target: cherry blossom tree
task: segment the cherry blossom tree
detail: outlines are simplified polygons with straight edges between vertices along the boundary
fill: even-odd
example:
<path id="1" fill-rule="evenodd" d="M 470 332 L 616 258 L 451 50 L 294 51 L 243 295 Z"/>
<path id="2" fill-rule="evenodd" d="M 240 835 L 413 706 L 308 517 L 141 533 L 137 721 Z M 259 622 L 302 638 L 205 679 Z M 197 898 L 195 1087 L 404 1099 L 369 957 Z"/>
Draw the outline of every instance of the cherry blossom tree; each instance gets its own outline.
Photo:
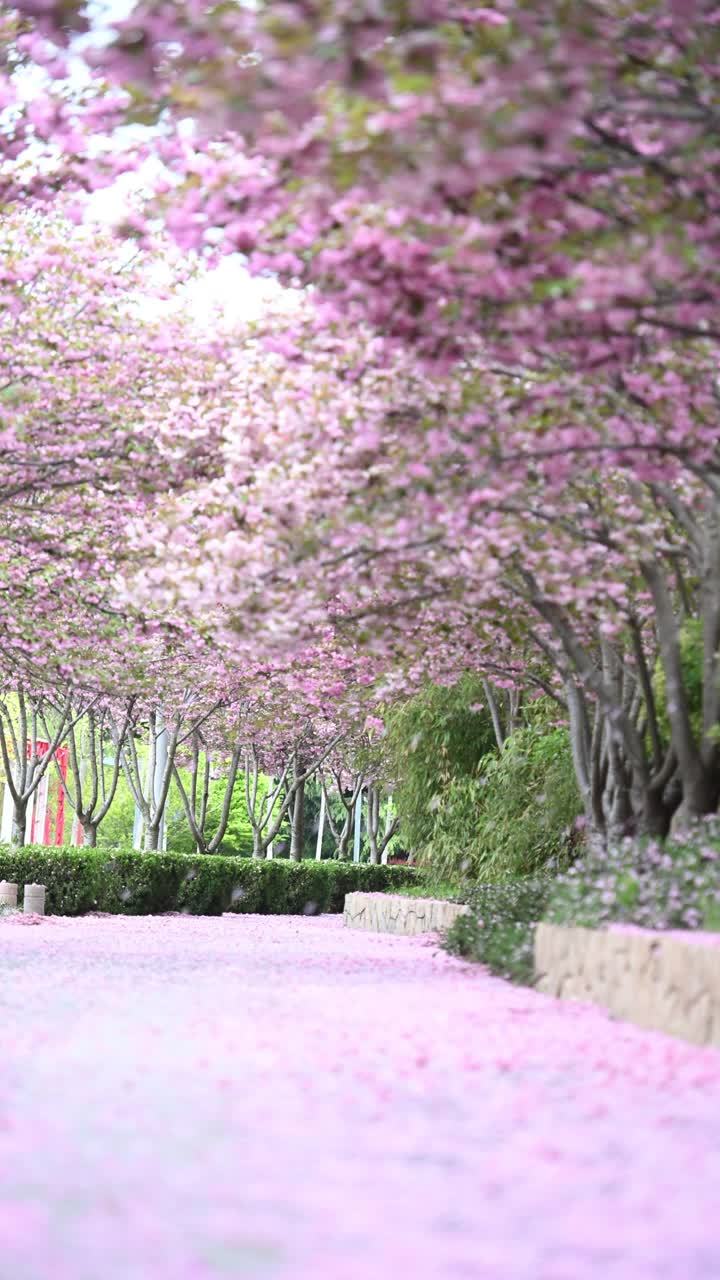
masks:
<path id="1" fill-rule="evenodd" d="M 613 2 L 572 13 L 558 0 L 508 0 L 493 7 L 428 2 L 408 6 L 398 0 L 316 0 L 227 8 L 177 1 L 162 7 L 138 2 L 127 17 L 103 25 L 102 40 L 88 38 L 81 49 L 88 66 L 123 89 L 130 120 L 141 110 L 158 125 L 157 151 L 186 183 L 165 182 L 167 223 L 184 246 L 213 243 L 245 253 L 253 270 L 271 270 L 291 282 L 312 283 L 328 302 L 329 314 L 362 319 L 435 357 L 457 355 L 478 331 L 501 353 L 536 366 L 563 353 L 587 368 L 627 361 L 655 337 L 712 332 L 718 278 L 713 228 L 718 206 L 711 159 L 717 144 L 718 20 L 713 0 L 655 0 L 643 6 Z M 59 50 L 93 21 L 82 2 L 47 6 L 31 2 L 17 6 Z M 195 133 L 172 128 L 172 119 L 195 120 Z"/>

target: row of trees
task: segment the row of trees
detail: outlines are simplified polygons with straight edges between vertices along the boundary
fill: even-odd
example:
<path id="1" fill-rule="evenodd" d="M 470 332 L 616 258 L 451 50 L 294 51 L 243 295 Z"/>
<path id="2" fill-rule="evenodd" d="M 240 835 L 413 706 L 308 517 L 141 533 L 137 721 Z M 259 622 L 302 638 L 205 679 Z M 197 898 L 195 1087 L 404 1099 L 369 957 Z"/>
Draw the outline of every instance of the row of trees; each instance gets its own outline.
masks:
<path id="1" fill-rule="evenodd" d="M 330 837 L 332 857 L 350 858 L 362 828 L 370 862 L 384 861 L 398 821 L 391 816 L 391 802 L 382 805 L 381 756 L 366 733 L 361 743 L 329 725 L 295 721 L 270 736 L 266 722 L 246 701 L 201 709 L 188 698 L 173 714 L 163 714 L 134 695 L 125 701 L 69 695 L 61 704 L 54 695 L 17 684 L 0 701 L 0 752 L 13 808 L 12 843 L 25 844 L 29 817 L 46 776 L 61 790 L 80 827 L 83 845 L 96 847 L 101 826 L 111 814 L 122 782 L 142 823 L 144 848 L 158 850 L 172 797 L 179 804 L 196 853 L 213 854 L 225 847 L 232 810 L 239 804 L 252 833 L 252 855 L 271 858 L 281 845 L 290 857 L 300 861 L 306 848 L 306 789 L 311 781 L 321 814 L 314 813 L 317 857 Z M 270 680 L 256 677 L 256 697 L 278 707 L 278 692 Z M 67 768 L 62 769 L 58 750 L 67 749 Z"/>
<path id="2" fill-rule="evenodd" d="M 156 567 L 157 547 L 167 537 L 170 500 L 180 507 L 202 488 L 204 500 L 227 479 L 223 454 L 237 425 L 238 354 L 194 327 L 183 292 L 188 276 L 168 248 L 129 254 L 111 237 L 76 231 L 58 209 L 51 214 L 18 210 L 4 219 L 0 249 L 3 289 L 0 406 L 3 430 L 0 454 L 0 608 L 4 672 L 0 705 L 0 753 L 13 805 L 12 840 L 25 840 L 28 812 L 48 772 L 55 776 L 82 829 L 84 843 L 94 845 L 123 780 L 142 819 L 146 847 L 157 848 L 172 784 L 198 851 L 215 853 L 225 837 L 235 789 L 243 789 L 255 856 L 266 856 L 287 823 L 291 830 L 291 857 L 302 857 L 305 782 L 320 777 L 336 798 L 325 807 L 341 856 L 347 856 L 359 791 L 373 785 L 375 764 L 368 753 L 361 770 L 358 744 L 366 712 L 363 692 L 374 679 L 367 660 L 336 645 L 328 622 L 312 644 L 290 654 L 237 645 L 217 601 L 204 611 L 178 609 Z M 213 550 L 202 535 L 212 519 L 197 512 L 179 531 L 214 573 Z M 367 805 L 366 828 L 375 861 L 385 849 L 375 798 Z M 219 812 L 209 805 L 211 775 L 222 775 L 225 785 Z M 68 749 L 67 777 L 60 776 L 57 749 Z M 348 818 L 345 807 L 347 789 L 357 792 Z"/>

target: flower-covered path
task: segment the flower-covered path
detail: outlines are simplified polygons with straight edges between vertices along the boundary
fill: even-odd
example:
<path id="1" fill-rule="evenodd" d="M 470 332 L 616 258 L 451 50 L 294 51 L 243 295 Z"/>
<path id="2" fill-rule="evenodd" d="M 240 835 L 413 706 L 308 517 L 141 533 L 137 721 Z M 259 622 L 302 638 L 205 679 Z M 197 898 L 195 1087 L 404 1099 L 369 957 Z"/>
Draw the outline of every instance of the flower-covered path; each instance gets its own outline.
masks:
<path id="1" fill-rule="evenodd" d="M 517 989 L 442 955 L 427 939 L 391 938 L 343 930 L 339 918 L 50 918 L 37 925 L 0 921 L 0 1280 L 215 1280 L 234 1276 L 297 1280 L 587 1280 L 716 1280 L 720 1275 L 720 1054 L 612 1022 L 600 1012 Z"/>

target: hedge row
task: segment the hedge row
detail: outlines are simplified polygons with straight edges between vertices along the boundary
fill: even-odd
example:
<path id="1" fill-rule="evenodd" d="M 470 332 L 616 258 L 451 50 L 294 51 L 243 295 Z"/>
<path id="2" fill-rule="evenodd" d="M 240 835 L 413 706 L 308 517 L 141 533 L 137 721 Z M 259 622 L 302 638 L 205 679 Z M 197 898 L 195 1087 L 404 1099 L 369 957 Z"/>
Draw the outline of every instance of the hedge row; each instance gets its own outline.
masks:
<path id="1" fill-rule="evenodd" d="M 227 911 L 269 914 L 311 914 L 342 911 L 346 892 L 396 890 L 411 881 L 415 873 L 410 868 L 331 861 L 258 860 L 232 856 L 194 856 L 171 853 L 109 852 L 95 849 L 30 846 L 18 849 L 0 846 L 0 879 L 18 882 L 20 903 L 25 883 L 45 884 L 47 914 L 78 915 L 93 911 L 138 915 L 177 911 L 200 915 L 217 915 Z"/>
<path id="2" fill-rule="evenodd" d="M 495 973 L 528 984 L 534 980 L 533 952 L 535 923 L 541 920 L 560 925 L 598 929 L 617 923 L 655 930 L 687 930 L 720 931 L 720 817 L 714 815 L 687 832 L 664 841 L 628 839 L 591 846 L 569 869 L 554 877 L 521 879 L 497 884 L 479 884 L 467 895 L 472 914 L 460 917 L 448 932 L 444 943 L 450 952 L 483 963 Z"/>

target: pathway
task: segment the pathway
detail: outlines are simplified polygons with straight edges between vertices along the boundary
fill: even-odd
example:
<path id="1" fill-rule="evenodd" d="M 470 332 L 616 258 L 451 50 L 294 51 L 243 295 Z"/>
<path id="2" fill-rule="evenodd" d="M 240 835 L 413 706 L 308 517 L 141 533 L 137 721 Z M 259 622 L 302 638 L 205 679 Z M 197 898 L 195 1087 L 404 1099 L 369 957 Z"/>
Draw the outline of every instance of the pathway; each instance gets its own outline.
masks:
<path id="1" fill-rule="evenodd" d="M 511 987 L 438 952 L 433 942 L 344 931 L 338 918 L 192 917 L 47 919 L 36 926 L 0 920 L 0 1280 L 391 1280 L 717 1280 L 720 1276 L 720 1054 L 613 1022 L 598 1011 Z"/>

